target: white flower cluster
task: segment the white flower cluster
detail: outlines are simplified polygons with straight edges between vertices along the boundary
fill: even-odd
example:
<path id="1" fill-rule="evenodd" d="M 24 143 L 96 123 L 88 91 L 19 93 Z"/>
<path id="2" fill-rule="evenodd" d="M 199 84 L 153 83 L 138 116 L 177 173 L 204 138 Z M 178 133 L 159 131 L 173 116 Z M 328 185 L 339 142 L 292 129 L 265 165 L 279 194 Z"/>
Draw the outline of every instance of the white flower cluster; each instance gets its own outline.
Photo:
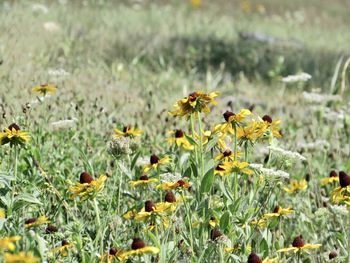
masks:
<path id="1" fill-rule="evenodd" d="M 264 168 L 262 164 L 259 164 L 251 163 L 249 166 L 254 169 L 263 174 L 264 175 L 272 177 L 281 178 L 288 178 L 290 177 L 289 173 L 285 172 L 286 171 L 272 169 L 268 168 Z"/>
<path id="2" fill-rule="evenodd" d="M 181 174 L 177 173 L 170 173 L 169 172 L 161 174 L 161 181 L 164 182 L 176 182 L 180 180 L 181 180 Z"/>
<path id="3" fill-rule="evenodd" d="M 116 158 L 119 158 L 125 155 L 131 155 L 138 147 L 139 143 L 140 143 L 138 138 L 122 137 L 124 136 L 116 138 L 115 136 L 109 143 L 107 152 Z"/>
<path id="4" fill-rule="evenodd" d="M 60 69 L 50 69 L 48 70 L 48 74 L 52 76 L 63 76 L 61 77 L 69 76 L 70 74 L 70 73 L 66 71 L 62 68 L 58 68 Z"/>
<path id="5" fill-rule="evenodd" d="M 348 211 L 346 205 L 330 205 L 331 210 L 336 214 L 340 215 L 344 215 L 344 216 L 348 215 Z"/>
<path id="6" fill-rule="evenodd" d="M 40 13 L 40 12 L 44 14 L 47 14 L 49 12 L 49 8 L 48 10 L 47 6 L 40 4 L 33 4 L 32 7 L 32 11 L 35 13 Z"/>
<path id="7" fill-rule="evenodd" d="M 76 118 L 72 118 L 74 119 L 69 119 L 57 121 L 51 123 L 51 126 L 55 129 L 60 129 L 69 128 L 74 126 L 77 120 Z"/>
<path id="8" fill-rule="evenodd" d="M 309 74 L 304 72 L 301 73 L 296 75 L 289 75 L 286 77 L 282 78 L 282 82 L 287 83 L 292 83 L 302 81 L 307 81 L 313 77 Z"/>
<path id="9" fill-rule="evenodd" d="M 322 94 L 313 92 L 303 92 L 303 96 L 304 100 L 310 103 L 323 103 L 335 101 L 341 101 L 341 96 L 337 95 L 326 94 Z"/>
<path id="10" fill-rule="evenodd" d="M 324 140 L 318 140 L 314 142 L 305 143 L 307 142 L 299 142 L 297 146 L 299 148 L 297 149 L 312 150 L 319 150 L 328 149 L 330 146 L 329 142 Z"/>
<path id="11" fill-rule="evenodd" d="M 294 160 L 306 161 L 307 159 L 299 153 L 286 150 L 283 149 L 275 146 L 269 146 L 268 148 L 277 155 L 281 156 L 287 159 Z"/>

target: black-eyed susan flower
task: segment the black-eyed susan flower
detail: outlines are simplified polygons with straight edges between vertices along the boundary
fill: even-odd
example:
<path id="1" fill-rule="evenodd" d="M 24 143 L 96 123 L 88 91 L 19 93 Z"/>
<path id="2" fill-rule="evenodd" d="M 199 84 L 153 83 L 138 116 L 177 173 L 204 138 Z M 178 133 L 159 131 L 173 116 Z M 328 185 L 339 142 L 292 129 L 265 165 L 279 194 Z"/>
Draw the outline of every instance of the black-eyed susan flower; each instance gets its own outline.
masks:
<path id="1" fill-rule="evenodd" d="M 251 175 L 255 172 L 249 168 L 249 163 L 247 162 L 242 162 L 237 160 L 233 162 L 228 162 L 228 165 L 231 166 L 232 172 L 240 173 L 244 174 Z"/>
<path id="2" fill-rule="evenodd" d="M 96 180 L 93 179 L 87 172 L 83 172 L 80 176 L 80 182 L 70 187 L 69 190 L 70 191 L 72 195 L 72 199 L 79 197 L 81 201 L 83 201 L 89 198 L 93 198 L 94 197 L 103 190 L 105 181 L 106 181 L 107 177 L 108 176 L 102 175 Z"/>
<path id="3" fill-rule="evenodd" d="M 222 123 L 215 126 L 214 131 L 220 131 L 226 134 L 228 133 L 233 134 L 234 134 L 234 127 L 236 127 L 242 124 L 242 123 L 246 118 L 247 116 L 251 115 L 251 114 L 250 110 L 246 109 L 242 109 L 239 113 L 236 114 L 230 111 L 226 111 L 223 115 L 225 122 Z"/>
<path id="4" fill-rule="evenodd" d="M 5 253 L 4 258 L 6 263 L 17 263 L 21 262 L 28 263 L 36 263 L 40 261 L 40 258 L 35 256 L 34 256 L 32 252 L 18 252 L 20 253 L 16 254 Z"/>
<path id="5" fill-rule="evenodd" d="M 252 220 L 250 223 L 251 225 L 255 225 L 260 228 L 263 229 L 267 227 L 267 219 L 263 217 L 264 218 L 261 218 L 256 220 Z"/>
<path id="6" fill-rule="evenodd" d="M 117 261 L 122 261 L 126 259 L 126 257 L 122 255 L 126 252 L 125 251 L 118 249 L 114 247 L 111 248 L 110 248 L 108 252 L 101 256 L 101 261 L 104 262 L 110 263 L 114 262 L 115 259 L 119 260 Z"/>
<path id="7" fill-rule="evenodd" d="M 219 226 L 219 220 L 214 217 L 211 217 L 209 221 L 209 225 L 214 228 Z"/>
<path id="8" fill-rule="evenodd" d="M 145 242 L 142 239 L 138 238 L 134 238 L 131 246 L 131 250 L 127 251 L 122 254 L 123 259 L 127 259 L 131 256 L 135 255 L 150 254 L 158 254 L 160 251 L 160 249 L 156 247 L 150 246 L 146 246 Z"/>
<path id="9" fill-rule="evenodd" d="M 66 240 L 62 240 L 61 242 L 61 246 L 57 247 L 52 250 L 52 253 L 57 254 L 55 253 L 59 253 L 59 254 L 64 257 L 68 256 L 68 254 L 69 250 L 73 248 L 75 246 L 74 243 L 70 242 L 69 242 Z"/>
<path id="10" fill-rule="evenodd" d="M 165 182 L 161 184 L 157 185 L 157 187 L 155 188 L 162 190 L 168 190 L 183 189 L 187 189 L 192 186 L 191 185 L 188 181 L 184 180 L 179 180 L 175 182 Z"/>
<path id="11" fill-rule="evenodd" d="M 113 136 L 117 138 L 122 137 L 132 137 L 139 136 L 143 134 L 143 131 L 134 127 L 128 126 L 124 126 L 122 130 L 116 129 L 115 130 L 115 134 Z"/>
<path id="12" fill-rule="evenodd" d="M 345 203 L 346 205 L 350 205 L 350 176 L 345 173 L 344 171 L 340 171 L 339 174 L 339 182 L 340 186 L 334 189 L 332 194 L 332 198 L 333 202 L 337 204 L 340 203 Z"/>
<path id="13" fill-rule="evenodd" d="M 303 239 L 301 235 L 296 237 L 295 237 L 292 243 L 292 247 L 285 248 L 277 250 L 277 252 L 287 252 L 292 251 L 295 253 L 299 252 L 303 250 L 310 249 L 316 249 L 321 247 L 323 245 L 319 244 L 305 244 Z"/>
<path id="14" fill-rule="evenodd" d="M 248 259 L 247 263 L 278 263 L 278 258 L 275 258 L 269 259 L 269 257 L 268 257 L 263 260 L 261 260 L 261 258 L 256 254 L 252 252 L 248 257 Z"/>
<path id="15" fill-rule="evenodd" d="M 275 120 L 275 121 L 268 115 L 264 115 L 260 120 L 260 121 L 256 123 L 258 129 L 260 134 L 264 134 L 268 136 L 270 139 L 270 137 L 281 138 L 282 136 L 281 132 L 280 131 L 280 127 L 281 121 L 279 120 Z"/>
<path id="16" fill-rule="evenodd" d="M 13 123 L 7 128 L 5 128 L 3 132 L 0 132 L 0 144 L 3 145 L 8 143 L 11 145 L 9 146 L 23 145 L 30 141 L 30 134 L 29 136 L 28 132 L 22 131 L 19 126 L 15 123 Z"/>
<path id="17" fill-rule="evenodd" d="M 50 223 L 49 219 L 47 219 L 49 218 L 45 216 L 41 216 L 38 218 L 30 218 L 25 220 L 25 228 L 31 228 L 33 227 L 42 225 Z"/>
<path id="18" fill-rule="evenodd" d="M 229 149 L 226 149 L 226 150 L 220 153 L 216 156 L 215 156 L 214 160 L 217 161 L 228 162 L 233 161 L 242 154 L 239 153 L 241 152 L 237 152 L 237 156 L 235 156 L 234 152 Z"/>
<path id="19" fill-rule="evenodd" d="M 34 87 L 33 87 L 32 91 L 36 93 L 38 93 L 44 96 L 49 93 L 54 94 L 57 90 L 57 89 L 56 85 L 52 84 L 40 84 L 42 85 L 38 85 Z"/>
<path id="20" fill-rule="evenodd" d="M 214 171 L 214 175 L 226 176 L 230 175 L 232 171 L 231 167 L 232 166 L 227 164 L 230 162 L 224 162 L 219 164 L 215 167 Z"/>
<path id="21" fill-rule="evenodd" d="M 153 154 L 150 158 L 150 163 L 144 166 L 143 171 L 145 173 L 149 172 L 151 170 L 157 170 L 161 167 L 169 163 L 170 161 L 170 157 L 166 156 L 162 158 L 159 158 L 157 155 Z"/>
<path id="22" fill-rule="evenodd" d="M 236 131 L 237 133 L 237 137 L 240 142 L 240 144 L 246 143 L 248 142 L 252 144 L 256 142 L 255 141 L 261 137 L 262 137 L 262 135 L 259 131 L 258 126 L 257 128 L 256 122 L 253 121 L 249 123 L 245 126 L 239 126 Z"/>
<path id="23" fill-rule="evenodd" d="M 332 170 L 329 175 L 329 177 L 323 178 L 322 178 L 320 182 L 322 186 L 323 186 L 334 183 L 335 182 L 339 182 L 339 178 L 336 172 L 337 171 Z"/>
<path id="24" fill-rule="evenodd" d="M 172 203 L 166 202 L 162 202 L 155 204 L 153 201 L 150 200 L 146 201 L 144 206 L 141 210 L 141 211 L 137 213 L 134 217 L 135 220 L 139 222 L 144 221 L 153 216 L 161 216 L 167 213 L 175 210 L 177 208 Z"/>
<path id="25" fill-rule="evenodd" d="M 268 213 L 264 215 L 264 218 L 267 218 L 278 217 L 290 215 L 294 213 L 294 212 L 295 211 L 290 208 L 283 208 L 279 206 L 276 206 L 273 211 L 273 213 Z"/>
<path id="26" fill-rule="evenodd" d="M 133 187 L 140 186 L 140 185 L 144 185 L 152 183 L 154 183 L 158 182 L 158 179 L 154 178 L 150 178 L 146 175 L 142 175 L 138 180 L 130 181 L 129 182 Z"/>
<path id="27" fill-rule="evenodd" d="M 330 260 L 336 258 L 338 255 L 339 254 L 335 251 L 331 251 L 328 256 Z"/>
<path id="28" fill-rule="evenodd" d="M 167 139 L 168 144 L 173 145 L 177 145 L 175 146 L 180 147 L 186 150 L 193 150 L 194 148 L 194 146 L 190 143 L 185 134 L 182 130 L 178 129 L 177 129 L 173 131 L 168 132 L 170 133 L 168 134 L 172 136 L 168 138 Z"/>
<path id="29" fill-rule="evenodd" d="M 179 100 L 174 106 L 174 110 L 170 112 L 171 115 L 176 116 L 184 117 L 189 117 L 193 114 L 195 116 L 197 116 L 199 112 L 209 113 L 210 111 L 209 104 L 215 105 L 218 103 L 213 99 L 218 96 L 219 96 L 219 92 L 214 92 L 207 94 L 201 91 L 197 91 L 192 93 L 188 96 L 183 99 Z"/>
<path id="30" fill-rule="evenodd" d="M 307 181 L 304 179 L 300 180 L 291 180 L 289 187 L 284 187 L 283 189 L 288 193 L 293 193 L 297 191 L 306 190 L 308 186 Z"/>
<path id="31" fill-rule="evenodd" d="M 223 235 L 219 228 L 215 228 L 213 229 L 212 229 L 210 233 L 210 237 L 212 241 L 215 241 L 221 238 Z"/>
<path id="32" fill-rule="evenodd" d="M 11 251 L 15 250 L 16 246 L 15 247 L 15 242 L 21 240 L 21 237 L 19 236 L 14 236 L 10 237 L 5 237 L 0 239 L 0 248 L 4 250 L 11 250 Z"/>

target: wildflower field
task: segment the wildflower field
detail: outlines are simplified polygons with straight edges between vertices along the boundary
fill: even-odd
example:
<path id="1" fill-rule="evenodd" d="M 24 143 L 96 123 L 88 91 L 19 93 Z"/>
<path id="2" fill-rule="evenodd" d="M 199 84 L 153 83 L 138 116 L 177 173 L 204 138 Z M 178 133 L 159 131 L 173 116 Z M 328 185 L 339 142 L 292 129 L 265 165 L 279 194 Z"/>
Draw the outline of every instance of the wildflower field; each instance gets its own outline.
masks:
<path id="1" fill-rule="evenodd" d="M 349 46 L 350 4 L 345 0 L 322 1 L 242 0 L 179 0 L 159 1 L 143 0 L 127 1 L 87 0 L 5 1 L 0 2 L 0 262 L 172 262 L 322 263 L 327 262 L 350 263 L 350 50 Z"/>

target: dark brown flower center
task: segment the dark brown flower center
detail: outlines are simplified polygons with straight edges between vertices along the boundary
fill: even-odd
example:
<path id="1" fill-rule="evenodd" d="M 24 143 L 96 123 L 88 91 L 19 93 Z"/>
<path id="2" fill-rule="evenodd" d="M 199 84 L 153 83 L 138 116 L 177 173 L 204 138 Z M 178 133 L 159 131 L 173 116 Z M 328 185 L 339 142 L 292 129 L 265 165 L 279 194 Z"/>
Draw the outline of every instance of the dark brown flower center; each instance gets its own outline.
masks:
<path id="1" fill-rule="evenodd" d="M 196 92 L 192 92 L 194 93 L 190 93 L 188 99 L 190 102 L 194 102 L 198 97 L 200 95 Z"/>
<path id="2" fill-rule="evenodd" d="M 153 166 L 153 164 L 157 164 L 159 161 L 160 160 L 158 156 L 154 154 L 153 155 L 152 154 L 150 158 L 150 162 Z"/>
<path id="3" fill-rule="evenodd" d="M 292 246 L 298 248 L 300 248 L 304 246 L 305 244 L 303 240 L 301 235 L 296 237 L 295 237 L 292 243 Z"/>
<path id="4" fill-rule="evenodd" d="M 26 220 L 25 219 L 25 224 L 31 224 L 37 221 L 37 218 L 30 218 Z"/>
<path id="5" fill-rule="evenodd" d="M 224 118 L 226 122 L 228 122 L 230 117 L 232 116 L 236 116 L 234 115 L 236 114 L 230 111 L 226 111 L 223 115 Z"/>
<path id="6" fill-rule="evenodd" d="M 339 174 L 339 179 L 340 185 L 342 188 L 346 187 L 350 185 L 350 176 L 347 175 L 344 171 L 340 171 Z"/>
<path id="7" fill-rule="evenodd" d="M 152 202 L 154 201 L 149 200 L 145 202 L 145 211 L 147 212 L 151 212 L 155 210 L 155 208 L 156 208 L 154 203 Z"/>
<path id="8" fill-rule="evenodd" d="M 248 259 L 247 263 L 262 263 L 262 261 L 260 257 L 256 254 L 255 253 L 251 253 L 248 257 Z"/>
<path id="9" fill-rule="evenodd" d="M 90 174 L 89 174 L 86 172 L 82 172 L 80 175 L 80 182 L 81 184 L 86 183 L 90 184 L 93 180 L 93 179 Z"/>
<path id="10" fill-rule="evenodd" d="M 337 257 L 338 255 L 336 251 L 331 251 L 329 254 L 329 259 L 332 259 Z"/>
<path id="11" fill-rule="evenodd" d="M 145 244 L 143 240 L 139 238 L 134 238 L 131 246 L 132 250 L 140 249 L 145 247 Z"/>
<path id="12" fill-rule="evenodd" d="M 20 129 L 20 127 L 15 123 L 13 123 L 9 125 L 8 128 L 10 130 L 14 129 L 13 128 L 17 131 L 21 130 Z"/>
<path id="13" fill-rule="evenodd" d="M 113 256 L 117 254 L 118 250 L 116 248 L 112 247 L 111 249 L 110 247 L 109 254 L 112 255 L 113 255 Z"/>
<path id="14" fill-rule="evenodd" d="M 65 246 L 69 244 L 70 243 L 66 240 L 62 240 L 61 243 L 62 246 Z"/>
<path id="15" fill-rule="evenodd" d="M 215 169 L 215 170 L 220 171 L 224 171 L 226 170 L 219 165 L 217 165 Z"/>
<path id="16" fill-rule="evenodd" d="M 176 182 L 180 185 L 179 186 L 183 187 L 186 183 L 184 180 L 180 180 Z"/>
<path id="17" fill-rule="evenodd" d="M 338 176 L 336 171 L 332 170 L 329 175 L 329 177 L 337 177 Z"/>
<path id="18" fill-rule="evenodd" d="M 58 228 L 56 226 L 52 225 L 48 225 L 46 229 L 46 233 L 49 234 L 50 233 L 54 233 L 58 231 Z"/>
<path id="19" fill-rule="evenodd" d="M 218 238 L 222 236 L 223 235 L 219 229 L 217 228 L 213 229 L 211 231 L 211 239 L 214 241 Z"/>
<path id="20" fill-rule="evenodd" d="M 228 157 L 231 156 L 232 153 L 231 150 L 227 149 L 223 152 L 224 157 Z"/>
<path id="21" fill-rule="evenodd" d="M 165 196 L 164 201 L 165 199 L 165 202 L 173 203 L 177 201 L 176 200 L 175 196 L 172 192 L 168 191 Z"/>
<path id="22" fill-rule="evenodd" d="M 123 133 L 126 133 L 130 128 L 130 126 L 124 126 L 123 129 Z"/>
<path id="23" fill-rule="evenodd" d="M 176 129 L 175 134 L 175 138 L 180 138 L 184 137 L 184 132 L 180 129 Z"/>
<path id="24" fill-rule="evenodd" d="M 273 211 L 273 213 L 278 213 L 280 208 L 279 206 L 276 206 Z"/>
<path id="25" fill-rule="evenodd" d="M 265 121 L 269 123 L 272 123 L 273 120 L 272 119 L 269 115 L 265 115 L 262 117 L 263 121 Z"/>
<path id="26" fill-rule="evenodd" d="M 139 179 L 140 180 L 146 180 L 144 181 L 149 180 L 148 176 L 146 175 L 141 175 Z"/>

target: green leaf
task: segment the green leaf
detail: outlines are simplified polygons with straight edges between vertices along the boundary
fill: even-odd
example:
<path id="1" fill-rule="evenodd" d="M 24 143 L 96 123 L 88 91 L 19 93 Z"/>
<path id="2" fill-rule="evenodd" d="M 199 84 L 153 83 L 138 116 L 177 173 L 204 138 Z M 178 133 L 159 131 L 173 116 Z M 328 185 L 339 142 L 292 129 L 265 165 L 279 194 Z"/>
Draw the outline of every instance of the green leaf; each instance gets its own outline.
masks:
<path id="1" fill-rule="evenodd" d="M 21 193 L 23 194 L 19 194 L 16 198 L 16 201 L 14 202 L 23 201 L 29 203 L 41 205 L 43 205 L 42 202 L 40 202 L 35 196 L 25 193 Z"/>
<path id="2" fill-rule="evenodd" d="M 230 215 L 228 211 L 227 211 L 221 216 L 220 221 L 220 229 L 225 230 L 226 230 L 229 225 Z"/>
<path id="3" fill-rule="evenodd" d="M 268 255 L 269 249 L 267 241 L 264 239 L 262 239 L 260 243 L 260 250 L 263 254 L 263 258 L 267 257 Z"/>
<path id="4" fill-rule="evenodd" d="M 139 150 L 139 153 L 138 151 L 132 160 L 130 170 L 134 170 L 132 169 L 134 168 L 138 158 L 139 157 L 141 152 Z"/>
<path id="5" fill-rule="evenodd" d="M 200 188 L 200 192 L 201 194 L 206 193 L 210 191 L 214 181 L 215 176 L 214 175 L 214 169 L 210 169 L 205 175 L 202 180 Z"/>

